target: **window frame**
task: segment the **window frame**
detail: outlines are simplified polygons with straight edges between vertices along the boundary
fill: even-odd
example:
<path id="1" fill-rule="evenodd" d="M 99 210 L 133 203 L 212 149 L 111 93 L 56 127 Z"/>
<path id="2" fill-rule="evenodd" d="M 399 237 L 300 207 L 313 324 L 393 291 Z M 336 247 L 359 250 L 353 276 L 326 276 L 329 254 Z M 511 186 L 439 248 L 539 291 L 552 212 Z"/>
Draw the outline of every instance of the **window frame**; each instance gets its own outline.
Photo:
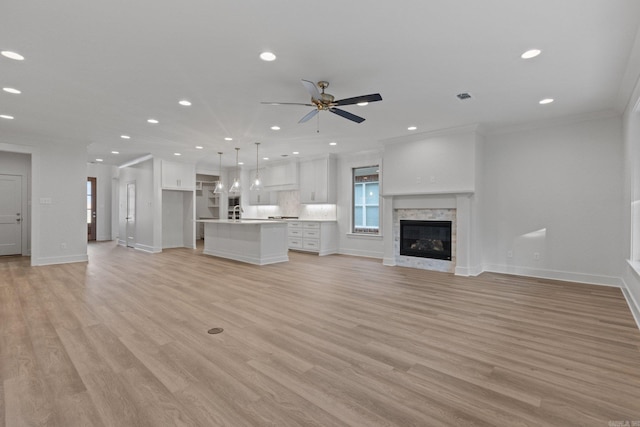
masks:
<path id="1" fill-rule="evenodd" d="M 381 162 L 377 161 L 362 165 L 363 164 L 354 164 L 350 165 L 350 224 L 349 234 L 355 236 L 382 237 L 382 199 L 381 195 L 382 183 Z M 368 207 L 372 207 L 374 206 L 378 208 L 378 223 L 375 232 L 371 231 L 360 231 L 356 229 L 356 207 L 360 207 L 364 210 Z M 362 204 L 356 205 L 356 185 L 355 178 L 356 171 L 360 169 L 372 168 L 376 167 L 378 170 L 377 174 L 378 178 L 377 181 L 363 182 Z M 366 195 L 365 190 L 368 183 L 377 183 L 378 187 L 378 193 L 377 204 L 366 204 Z M 366 211 L 364 216 L 366 219 Z M 364 228 L 368 227 L 360 227 Z"/>

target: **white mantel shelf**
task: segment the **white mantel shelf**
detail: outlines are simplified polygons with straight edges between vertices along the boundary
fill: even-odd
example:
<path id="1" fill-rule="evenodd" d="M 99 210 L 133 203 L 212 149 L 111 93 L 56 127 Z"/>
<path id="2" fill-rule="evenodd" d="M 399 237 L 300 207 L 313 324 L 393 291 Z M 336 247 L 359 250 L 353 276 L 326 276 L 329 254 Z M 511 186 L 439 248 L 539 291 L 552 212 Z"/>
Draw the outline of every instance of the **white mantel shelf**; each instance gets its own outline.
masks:
<path id="1" fill-rule="evenodd" d="M 275 220 L 222 220 L 203 220 L 197 221 L 204 223 L 204 246 L 203 253 L 209 255 L 230 259 L 257 265 L 263 265 L 289 261 L 288 255 L 287 222 Z"/>

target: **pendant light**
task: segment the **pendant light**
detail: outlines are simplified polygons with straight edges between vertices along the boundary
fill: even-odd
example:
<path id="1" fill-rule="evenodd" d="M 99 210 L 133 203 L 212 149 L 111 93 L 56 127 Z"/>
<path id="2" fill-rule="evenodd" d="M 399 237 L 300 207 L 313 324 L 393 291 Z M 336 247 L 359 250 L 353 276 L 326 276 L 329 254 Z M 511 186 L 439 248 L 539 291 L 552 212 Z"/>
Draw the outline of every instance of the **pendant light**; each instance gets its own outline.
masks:
<path id="1" fill-rule="evenodd" d="M 230 188 L 229 189 L 229 194 L 239 195 L 241 193 L 241 189 L 240 182 L 238 176 L 238 160 L 239 152 L 240 148 L 237 147 L 235 148 L 236 152 L 236 160 L 235 177 L 233 182 Z"/>
<path id="2" fill-rule="evenodd" d="M 222 173 L 221 158 L 223 153 L 222 152 L 218 152 L 219 156 L 219 177 L 215 184 L 214 194 L 222 194 L 226 191 L 222 178 Z"/>
<path id="3" fill-rule="evenodd" d="M 259 158 L 258 151 L 260 143 L 261 142 L 255 142 L 256 146 L 256 172 L 255 177 L 250 187 L 250 190 L 255 191 L 261 191 L 263 188 L 263 183 L 259 175 Z"/>

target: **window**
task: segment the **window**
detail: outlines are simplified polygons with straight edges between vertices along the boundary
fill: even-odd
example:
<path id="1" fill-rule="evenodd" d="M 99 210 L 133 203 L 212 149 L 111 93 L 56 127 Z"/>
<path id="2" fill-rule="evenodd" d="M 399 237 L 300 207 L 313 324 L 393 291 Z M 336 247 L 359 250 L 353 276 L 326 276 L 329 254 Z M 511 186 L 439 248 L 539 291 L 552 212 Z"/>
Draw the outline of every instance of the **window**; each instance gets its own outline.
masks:
<path id="1" fill-rule="evenodd" d="M 379 168 L 377 164 L 372 166 L 353 168 L 353 204 L 352 208 L 353 214 L 353 233 L 370 234 L 379 234 L 379 219 L 380 215 L 379 198 Z"/>

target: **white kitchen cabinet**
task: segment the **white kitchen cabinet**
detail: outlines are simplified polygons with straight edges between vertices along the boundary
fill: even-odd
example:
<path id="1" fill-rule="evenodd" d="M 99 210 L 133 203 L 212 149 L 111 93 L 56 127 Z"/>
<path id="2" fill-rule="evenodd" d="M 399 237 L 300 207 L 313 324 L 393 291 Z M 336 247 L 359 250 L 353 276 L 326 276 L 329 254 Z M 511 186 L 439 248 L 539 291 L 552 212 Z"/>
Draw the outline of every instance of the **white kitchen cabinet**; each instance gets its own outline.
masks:
<path id="1" fill-rule="evenodd" d="M 317 253 L 321 256 L 337 253 L 338 242 L 337 241 L 337 222 L 333 221 L 288 221 L 288 245 L 290 250 L 298 250 Z"/>
<path id="2" fill-rule="evenodd" d="M 261 175 L 263 178 L 265 188 L 272 191 L 289 190 L 294 190 L 298 188 L 298 163 L 296 159 L 287 161 L 270 164 L 267 168 L 265 168 Z"/>
<path id="3" fill-rule="evenodd" d="M 184 163 L 165 161 L 167 160 L 161 160 L 161 183 L 163 189 L 180 190 L 195 190 L 195 169 L 194 165 Z"/>
<path id="4" fill-rule="evenodd" d="M 259 191 L 249 190 L 249 205 L 277 205 L 278 202 L 277 197 L 277 191 L 270 191 L 266 184 L 265 171 L 261 169 L 260 177 L 263 181 L 264 185 L 263 189 Z M 256 173 L 255 169 L 250 171 L 250 175 L 249 175 L 251 182 L 255 179 Z"/>
<path id="5" fill-rule="evenodd" d="M 300 203 L 305 204 L 335 204 L 337 199 L 336 194 L 336 159 L 331 156 L 302 161 L 300 161 L 300 168 L 299 184 L 300 196 Z"/>
<path id="6" fill-rule="evenodd" d="M 250 189 L 249 196 L 249 205 L 277 205 L 278 201 L 277 200 L 277 192 L 270 191 L 264 190 L 258 191 L 251 191 Z"/>

